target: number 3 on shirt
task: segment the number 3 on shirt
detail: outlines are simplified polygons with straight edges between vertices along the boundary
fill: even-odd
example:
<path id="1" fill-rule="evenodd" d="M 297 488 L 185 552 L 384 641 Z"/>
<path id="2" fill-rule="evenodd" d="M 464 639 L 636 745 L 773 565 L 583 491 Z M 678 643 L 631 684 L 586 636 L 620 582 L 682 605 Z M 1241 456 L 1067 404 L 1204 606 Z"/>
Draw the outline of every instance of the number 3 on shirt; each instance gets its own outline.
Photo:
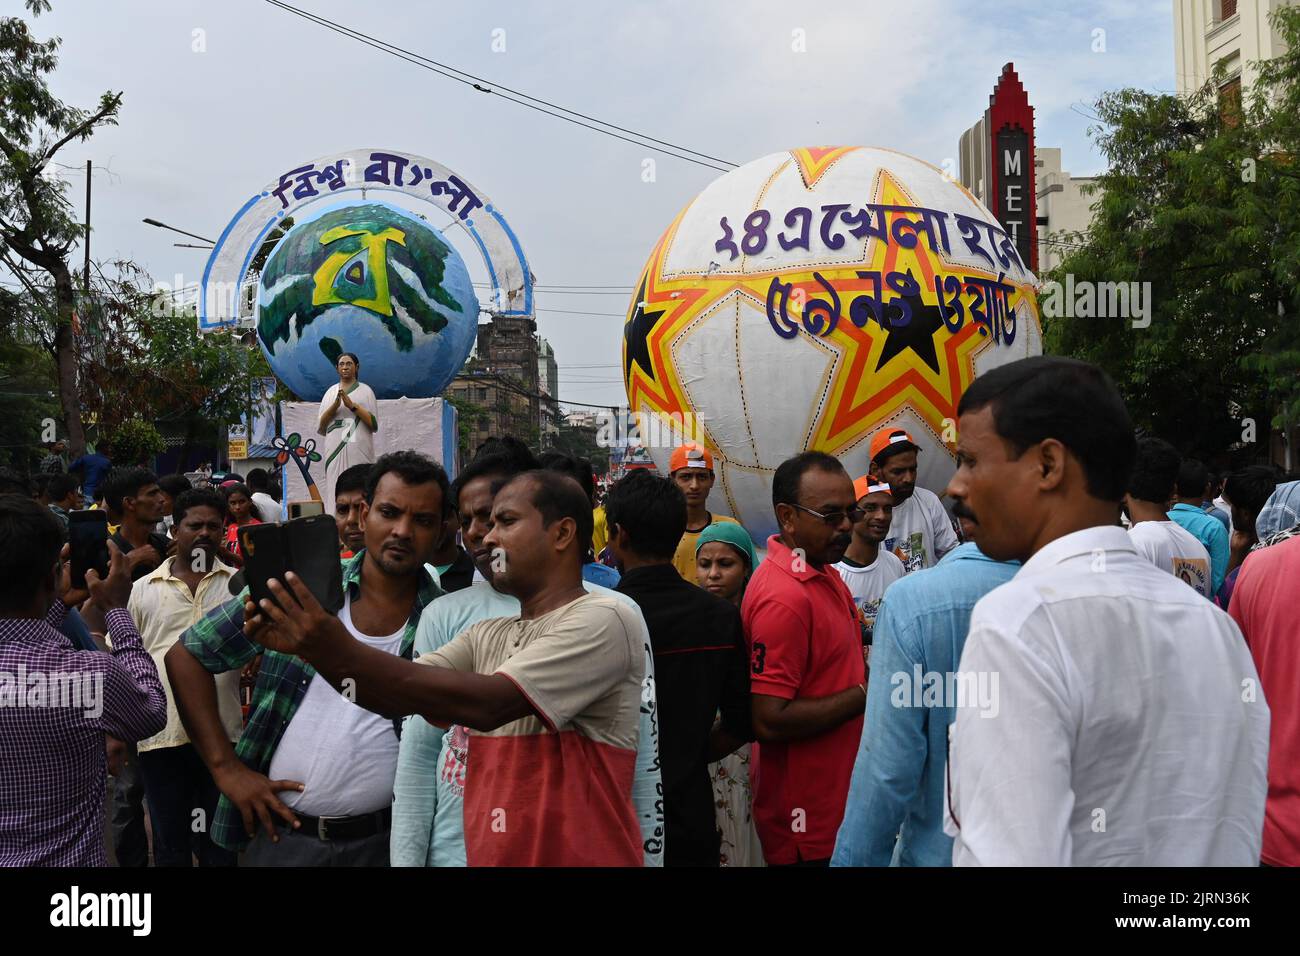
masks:
<path id="1" fill-rule="evenodd" d="M 753 674 L 758 675 L 763 673 L 764 667 L 766 648 L 764 642 L 756 641 L 753 646 L 751 670 Z"/>

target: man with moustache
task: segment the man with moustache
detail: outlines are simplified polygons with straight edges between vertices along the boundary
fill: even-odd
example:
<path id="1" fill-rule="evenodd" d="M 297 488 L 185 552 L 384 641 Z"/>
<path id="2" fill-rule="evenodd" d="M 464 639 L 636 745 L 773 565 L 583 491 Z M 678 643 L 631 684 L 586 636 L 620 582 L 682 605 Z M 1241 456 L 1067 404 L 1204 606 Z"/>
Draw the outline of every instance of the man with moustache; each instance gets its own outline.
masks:
<path id="1" fill-rule="evenodd" d="M 391 850 L 393 866 L 467 866 L 464 811 L 469 771 L 470 734 L 464 725 L 436 726 L 415 713 L 404 724 L 395 783 Z M 523 444 L 506 442 L 478 457 L 460 472 L 451 494 L 459 510 L 462 539 L 484 580 L 434 601 L 421 617 L 413 649 L 416 658 L 438 651 L 476 622 L 520 615 L 520 599 L 499 589 L 494 571 L 503 565 L 504 553 L 494 554 L 485 542 L 491 529 L 495 494 L 514 476 L 536 468 L 538 463 Z M 636 766 L 632 786 L 632 800 L 641 832 L 644 866 L 662 866 L 665 847 L 664 799 L 658 745 L 657 695 L 649 634 L 634 601 L 624 595 L 584 580 L 584 588 L 590 593 L 614 596 L 635 610 L 642 632 L 646 672 L 642 692 Z"/>
<path id="2" fill-rule="evenodd" d="M 181 492 L 174 501 L 172 530 L 177 552 L 152 572 L 135 582 L 127 608 L 141 635 L 144 648 L 157 666 L 167 697 L 167 725 L 161 732 L 138 742 L 139 763 L 152 828 L 155 865 L 189 867 L 194 852 L 201 866 L 235 866 L 235 854 L 213 843 L 206 826 L 194 833 L 195 811 L 200 811 L 208 821 L 214 816 L 219 795 L 212 778 L 184 730 L 162 660 L 184 632 L 206 614 L 230 600 L 229 581 L 235 570 L 218 560 L 224 528 L 225 501 L 220 494 L 210 489 L 194 489 Z M 216 677 L 216 704 L 227 741 L 238 741 L 242 727 L 238 671 L 229 671 Z"/>
<path id="3" fill-rule="evenodd" d="M 998 674 L 995 717 L 981 707 L 959 706 L 951 734 L 947 827 L 955 837 L 953 865 L 1254 866 L 1259 862 L 1266 792 L 1270 715 L 1253 661 L 1238 627 L 1226 613 L 1141 556 L 1116 519 L 1137 452 L 1133 426 L 1115 384 L 1096 366 L 1073 359 L 1043 356 L 1008 363 L 976 377 L 959 402 L 958 466 L 948 489 L 979 518 L 977 542 L 989 558 L 1024 562 L 1014 578 L 977 602 L 959 667 L 964 680 Z"/>
<path id="4" fill-rule="evenodd" d="M 902 561 L 907 572 L 930 567 L 959 543 L 952 525 L 937 495 L 925 488 L 917 487 L 919 447 L 905 430 L 889 425 L 876 433 L 870 444 L 870 474 L 890 486 L 894 502 L 890 536 L 884 542 L 885 550 L 894 552 Z"/>
<path id="5" fill-rule="evenodd" d="M 853 525 L 863 518 L 852 482 L 837 458 L 811 450 L 781 463 L 773 478 L 773 504 L 780 532 L 768 538 L 768 556 L 752 575 L 741 606 L 750 656 L 753 729 L 761 749 L 754 781 L 754 820 L 768 865 L 828 866 L 843 813 L 867 696 L 861 633 L 853 597 L 832 565 L 841 560 L 851 542 Z"/>
<path id="6" fill-rule="evenodd" d="M 355 705 L 355 685 L 340 694 L 306 662 L 245 632 L 245 591 L 193 624 L 164 658 L 183 724 L 222 794 L 211 828 L 213 841 L 233 852 L 248 847 L 242 863 L 255 866 L 388 866 L 392 794 L 400 726 Z M 441 535 L 448 484 L 443 467 L 413 451 L 382 455 L 369 471 L 361 520 L 366 548 L 342 564 L 344 607 L 330 620 L 383 657 L 409 657 L 421 611 L 441 593 L 423 563 Z M 213 675 L 237 671 L 262 652 L 248 724 L 234 748 L 220 721 Z"/>
<path id="7" fill-rule="evenodd" d="M 418 713 L 435 725 L 459 723 L 469 728 L 473 772 L 468 776 L 463 813 L 467 863 L 472 866 L 642 866 L 643 852 L 632 796 L 644 679 L 643 628 L 635 610 L 616 597 L 585 591 L 581 569 L 591 542 L 591 499 L 574 478 L 549 470 L 533 470 L 510 479 L 497 494 L 492 505 L 492 528 L 482 544 L 499 559 L 493 582 L 520 600 L 520 616 L 478 621 L 444 647 L 410 663 L 376 651 L 353 638 L 319 604 L 297 575 L 287 575 L 288 589 L 270 581 L 271 599 L 246 607 L 248 628 L 272 648 L 301 656 L 337 685 L 351 681 L 361 705 L 391 716 Z"/>
<path id="8" fill-rule="evenodd" d="M 1019 562 L 994 562 L 979 551 L 977 517 L 959 497 L 952 508 L 967 541 L 943 557 L 935 567 L 915 572 L 890 586 L 875 621 L 872 665 L 868 678 L 867 711 L 844 816 L 836 842 L 832 866 L 951 866 L 953 839 L 943 832 L 944 781 L 948 750 L 948 730 L 956 712 L 956 702 L 943 695 L 925 694 L 926 687 L 948 687 L 948 676 L 955 673 L 966 641 L 971 612 L 979 599 L 1014 576 Z"/>

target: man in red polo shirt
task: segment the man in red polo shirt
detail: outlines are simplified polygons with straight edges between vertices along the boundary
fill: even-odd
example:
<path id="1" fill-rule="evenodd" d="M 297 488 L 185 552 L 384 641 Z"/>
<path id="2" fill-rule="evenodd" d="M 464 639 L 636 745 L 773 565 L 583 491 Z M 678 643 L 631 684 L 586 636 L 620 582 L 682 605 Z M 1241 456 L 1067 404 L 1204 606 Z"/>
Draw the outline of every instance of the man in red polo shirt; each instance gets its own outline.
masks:
<path id="1" fill-rule="evenodd" d="M 1268 701 L 1271 717 L 1267 773 L 1268 786 L 1260 861 L 1270 866 L 1300 867 L 1300 760 L 1300 711 L 1294 691 L 1300 682 L 1300 629 L 1295 612 L 1296 581 L 1300 576 L 1300 537 L 1292 537 L 1251 552 L 1245 559 L 1232 592 L 1228 612 L 1240 628 L 1255 663 L 1262 688 L 1262 698 Z"/>
<path id="2" fill-rule="evenodd" d="M 853 525 L 861 519 L 852 482 L 837 458 L 820 452 L 806 452 L 780 464 L 773 479 L 773 502 L 780 533 L 768 538 L 768 555 L 752 576 L 742 603 L 742 616 L 750 652 L 753 728 L 760 746 L 754 778 L 753 817 L 768 865 L 828 866 L 842 818 L 861 733 L 866 696 L 866 676 L 856 609 L 852 596 L 832 565 L 841 560 L 851 541 Z"/>

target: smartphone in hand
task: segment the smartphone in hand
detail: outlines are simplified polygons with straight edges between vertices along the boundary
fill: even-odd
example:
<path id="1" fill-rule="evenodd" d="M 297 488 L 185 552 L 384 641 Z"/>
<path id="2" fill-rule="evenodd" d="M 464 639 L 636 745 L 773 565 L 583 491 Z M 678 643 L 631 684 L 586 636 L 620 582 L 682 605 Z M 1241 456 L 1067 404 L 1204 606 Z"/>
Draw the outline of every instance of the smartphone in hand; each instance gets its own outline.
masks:
<path id="1" fill-rule="evenodd" d="M 244 558 L 243 574 L 249 586 L 251 599 L 260 606 L 261 599 L 273 599 L 268 588 L 269 579 L 277 579 L 285 588 L 285 572 L 292 571 L 302 579 L 325 610 L 335 614 L 343 605 L 341 565 L 338 556 L 337 543 L 338 537 L 337 526 L 332 516 L 316 515 L 293 519 L 283 524 L 263 524 L 243 526 L 237 531 Z"/>
<path id="2" fill-rule="evenodd" d="M 107 577 L 110 557 L 107 544 L 109 536 L 107 513 L 101 510 L 75 510 L 68 513 L 68 522 L 71 569 L 71 584 L 74 589 L 85 589 L 87 585 L 85 574 L 87 570 L 94 569 L 101 579 Z"/>

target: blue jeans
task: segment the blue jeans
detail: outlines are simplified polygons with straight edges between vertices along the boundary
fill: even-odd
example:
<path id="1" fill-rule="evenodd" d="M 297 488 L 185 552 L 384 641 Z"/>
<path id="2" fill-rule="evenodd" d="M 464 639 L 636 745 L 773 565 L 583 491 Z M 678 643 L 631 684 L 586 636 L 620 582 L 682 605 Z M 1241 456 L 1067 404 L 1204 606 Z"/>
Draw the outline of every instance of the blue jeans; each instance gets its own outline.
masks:
<path id="1" fill-rule="evenodd" d="M 155 865 L 159 867 L 190 867 L 195 854 L 201 867 L 236 866 L 237 855 L 213 843 L 208 832 L 215 813 L 219 793 L 204 763 L 192 745 L 186 745 L 156 749 L 139 755 L 139 764 L 148 803 L 153 835 Z"/>

